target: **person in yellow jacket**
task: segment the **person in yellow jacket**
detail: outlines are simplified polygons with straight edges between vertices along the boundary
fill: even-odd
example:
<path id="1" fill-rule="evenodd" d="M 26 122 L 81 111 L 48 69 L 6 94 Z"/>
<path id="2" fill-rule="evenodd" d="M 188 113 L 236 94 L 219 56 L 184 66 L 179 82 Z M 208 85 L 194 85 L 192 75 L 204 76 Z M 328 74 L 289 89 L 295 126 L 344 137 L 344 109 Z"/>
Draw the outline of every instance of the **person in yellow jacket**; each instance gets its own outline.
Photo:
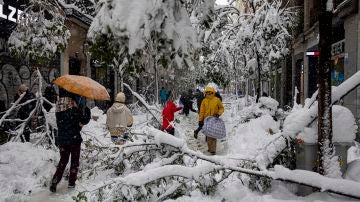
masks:
<path id="1" fill-rule="evenodd" d="M 218 117 L 222 115 L 224 113 L 224 109 L 223 105 L 221 101 L 218 97 L 215 96 L 216 90 L 212 87 L 206 87 L 204 93 L 205 93 L 205 97 L 201 103 L 199 115 L 199 126 L 202 127 L 204 123 L 204 121 L 207 117 L 212 116 Z M 217 154 L 216 153 L 216 139 L 211 137 L 207 137 L 208 151 L 213 155 Z"/>

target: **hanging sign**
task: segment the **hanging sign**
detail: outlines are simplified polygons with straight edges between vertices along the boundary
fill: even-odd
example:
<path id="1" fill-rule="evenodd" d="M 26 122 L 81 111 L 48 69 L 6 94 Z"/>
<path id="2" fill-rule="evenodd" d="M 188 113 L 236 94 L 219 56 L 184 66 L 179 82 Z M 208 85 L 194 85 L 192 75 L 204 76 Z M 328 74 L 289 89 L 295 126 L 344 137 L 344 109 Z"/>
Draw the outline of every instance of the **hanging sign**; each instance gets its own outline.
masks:
<path id="1" fill-rule="evenodd" d="M 23 11 L 9 5 L 6 7 L 8 8 L 10 12 L 9 14 L 5 14 L 4 9 L 5 11 L 5 9 L 4 5 L 0 4 L 0 18 L 6 19 L 10 21 L 15 22 L 15 23 L 19 21 L 20 18 L 22 13 L 23 13 Z"/>

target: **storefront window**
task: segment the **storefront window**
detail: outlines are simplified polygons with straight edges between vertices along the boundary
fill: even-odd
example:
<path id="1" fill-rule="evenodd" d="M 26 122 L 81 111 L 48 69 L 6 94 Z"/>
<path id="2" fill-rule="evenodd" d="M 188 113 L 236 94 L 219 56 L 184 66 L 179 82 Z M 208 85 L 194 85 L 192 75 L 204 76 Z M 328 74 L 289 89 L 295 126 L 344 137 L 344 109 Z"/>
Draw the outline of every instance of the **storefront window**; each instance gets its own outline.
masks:
<path id="1" fill-rule="evenodd" d="M 333 86 L 337 86 L 341 84 L 344 80 L 344 60 L 345 56 L 344 52 L 345 48 L 345 40 L 340 40 L 342 41 L 337 42 L 332 45 L 332 52 L 331 50 L 332 56 L 332 62 L 331 77 L 331 81 Z"/>
<path id="2" fill-rule="evenodd" d="M 341 84 L 344 80 L 344 57 L 339 57 L 332 60 L 332 63 L 331 80 L 333 86 L 337 86 Z"/>

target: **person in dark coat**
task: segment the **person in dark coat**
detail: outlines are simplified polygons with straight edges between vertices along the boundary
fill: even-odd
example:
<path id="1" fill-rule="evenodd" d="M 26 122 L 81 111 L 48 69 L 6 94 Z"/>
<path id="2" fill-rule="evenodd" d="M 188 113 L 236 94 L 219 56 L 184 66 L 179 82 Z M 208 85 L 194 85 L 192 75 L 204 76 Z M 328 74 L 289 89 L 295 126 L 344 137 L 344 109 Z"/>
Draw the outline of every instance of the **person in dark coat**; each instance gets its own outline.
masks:
<path id="1" fill-rule="evenodd" d="M 25 94 L 22 98 L 19 103 L 20 104 L 24 103 L 35 98 L 35 96 L 29 89 L 25 84 L 21 84 L 16 95 L 15 96 L 14 100 L 17 101 L 24 92 Z M 30 114 L 35 107 L 36 105 L 36 100 L 33 101 L 25 105 L 21 106 L 17 113 L 17 118 L 21 119 L 22 120 L 29 118 Z M 24 129 L 23 134 L 24 135 L 20 136 L 22 142 L 24 142 L 24 138 L 26 142 L 30 142 L 30 136 L 31 130 L 30 132 L 31 123 L 31 119 L 26 125 Z"/>
<path id="2" fill-rule="evenodd" d="M 220 91 L 216 91 L 215 96 L 221 100 L 219 101 L 222 101 L 222 97 L 219 92 Z"/>
<path id="3" fill-rule="evenodd" d="M 188 115 L 190 111 L 190 110 L 194 112 L 198 112 L 194 109 L 193 108 L 193 102 L 192 100 L 193 98 L 191 89 L 189 89 L 187 93 L 185 93 L 180 97 L 180 101 L 183 105 L 183 112 L 187 117 Z"/>
<path id="4" fill-rule="evenodd" d="M 50 102 L 52 103 L 56 103 L 57 97 L 57 93 L 56 91 L 53 83 L 50 83 L 45 89 L 44 93 L 44 97 Z M 52 107 L 52 105 L 47 102 L 44 101 L 44 107 L 47 112 L 49 112 Z"/>
<path id="5" fill-rule="evenodd" d="M 205 97 L 203 92 L 201 90 L 197 89 L 195 95 L 195 96 L 197 103 L 197 108 L 199 112 L 200 110 L 201 103 L 204 98 Z"/>
<path id="6" fill-rule="evenodd" d="M 71 160 L 69 181 L 68 186 L 70 188 L 74 188 L 78 170 L 82 138 L 80 132 L 83 126 L 87 124 L 90 120 L 90 109 L 85 106 L 79 107 L 77 102 L 78 96 L 60 88 L 59 91 L 59 99 L 56 104 L 56 120 L 58 128 L 58 135 L 56 141 L 59 146 L 60 154 L 60 160 L 58 164 L 57 169 L 52 179 L 50 189 L 51 192 L 56 192 L 56 188 L 57 184 L 61 181 L 64 171 L 69 160 L 69 156 L 71 155 Z"/>
<path id="7" fill-rule="evenodd" d="M 163 86 L 159 93 L 160 97 L 160 101 L 162 106 L 164 106 L 166 102 L 168 96 L 168 92 Z"/>

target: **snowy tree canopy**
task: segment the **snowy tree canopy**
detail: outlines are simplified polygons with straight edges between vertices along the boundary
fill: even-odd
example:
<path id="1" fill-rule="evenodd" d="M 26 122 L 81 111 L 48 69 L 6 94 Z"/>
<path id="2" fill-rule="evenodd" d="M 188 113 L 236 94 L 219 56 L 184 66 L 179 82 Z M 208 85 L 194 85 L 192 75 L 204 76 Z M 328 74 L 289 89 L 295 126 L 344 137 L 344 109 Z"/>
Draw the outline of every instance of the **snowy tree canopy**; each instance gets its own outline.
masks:
<path id="1" fill-rule="evenodd" d="M 150 55 L 155 54 L 159 57 L 166 57 L 167 60 L 175 60 L 180 64 L 181 60 L 189 56 L 194 48 L 198 47 L 195 33 L 193 30 L 188 13 L 180 1 L 170 0 L 165 1 L 147 0 L 137 0 L 133 1 L 119 0 L 108 0 L 100 3 L 101 7 L 92 24 L 89 30 L 88 36 L 97 48 L 102 47 L 102 44 L 111 49 L 114 54 L 118 56 L 117 60 L 122 60 L 124 55 L 128 54 L 131 55 L 139 51 L 141 55 L 146 54 Z"/>
<path id="2" fill-rule="evenodd" d="M 237 28 L 236 33 L 236 44 L 248 52 L 248 59 L 256 58 L 256 59 L 264 72 L 269 71 L 272 64 L 273 64 L 282 57 L 289 53 L 289 43 L 291 39 L 291 35 L 290 28 L 295 25 L 295 20 L 296 14 L 293 7 L 289 8 L 283 5 L 283 1 L 278 0 L 272 1 L 263 0 L 261 1 L 248 1 L 248 4 L 251 9 L 250 14 L 242 15 L 238 21 L 238 25 L 233 26 Z"/>
<path id="3" fill-rule="evenodd" d="M 29 5 L 22 14 L 20 19 L 18 19 L 18 24 L 16 28 L 9 37 L 9 48 L 12 53 L 19 57 L 25 57 L 41 63 L 52 58 L 57 53 L 65 48 L 70 37 L 70 32 L 65 26 L 65 17 L 60 6 L 56 0 L 30 0 Z"/>
<path id="4" fill-rule="evenodd" d="M 96 13 L 95 7 L 98 0 L 81 0 L 77 1 L 71 0 L 29 0 L 26 5 L 27 6 L 24 10 L 19 19 L 17 19 L 18 22 L 16 28 L 12 33 L 9 39 L 9 50 L 15 55 L 21 58 L 27 58 L 35 61 L 39 63 L 47 62 L 47 61 L 52 60 L 56 53 L 61 52 L 67 45 L 70 35 L 69 28 L 65 26 L 66 16 L 64 9 L 73 9 L 90 18 Z"/>

